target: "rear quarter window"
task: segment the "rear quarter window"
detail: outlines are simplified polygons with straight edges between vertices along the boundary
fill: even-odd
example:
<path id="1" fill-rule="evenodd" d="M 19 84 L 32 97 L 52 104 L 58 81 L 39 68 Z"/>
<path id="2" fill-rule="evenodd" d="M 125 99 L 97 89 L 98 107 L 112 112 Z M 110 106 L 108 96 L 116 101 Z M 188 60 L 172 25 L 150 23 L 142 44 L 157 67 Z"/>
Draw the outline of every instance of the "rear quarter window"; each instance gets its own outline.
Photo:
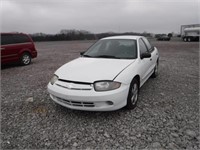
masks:
<path id="1" fill-rule="evenodd" d="M 17 43 L 23 43 L 30 42 L 30 38 L 28 36 L 24 35 L 20 34 L 22 35 L 16 35 L 18 34 L 14 35 L 13 36 L 14 42 Z"/>

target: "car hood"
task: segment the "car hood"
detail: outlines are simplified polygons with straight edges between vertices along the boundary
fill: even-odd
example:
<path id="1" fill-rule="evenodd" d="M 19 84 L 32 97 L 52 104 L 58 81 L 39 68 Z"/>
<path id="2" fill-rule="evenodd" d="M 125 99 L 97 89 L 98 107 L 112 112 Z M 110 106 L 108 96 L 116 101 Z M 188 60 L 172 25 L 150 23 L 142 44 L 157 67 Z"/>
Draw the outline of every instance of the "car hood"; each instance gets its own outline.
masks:
<path id="1" fill-rule="evenodd" d="M 101 80 L 112 80 L 123 70 L 128 66 L 136 60 L 130 59 L 117 59 L 97 58 L 90 58 L 80 57 L 60 67 L 55 73 L 59 78 L 60 79 L 72 81 L 83 82 L 93 83 L 93 82 Z"/>

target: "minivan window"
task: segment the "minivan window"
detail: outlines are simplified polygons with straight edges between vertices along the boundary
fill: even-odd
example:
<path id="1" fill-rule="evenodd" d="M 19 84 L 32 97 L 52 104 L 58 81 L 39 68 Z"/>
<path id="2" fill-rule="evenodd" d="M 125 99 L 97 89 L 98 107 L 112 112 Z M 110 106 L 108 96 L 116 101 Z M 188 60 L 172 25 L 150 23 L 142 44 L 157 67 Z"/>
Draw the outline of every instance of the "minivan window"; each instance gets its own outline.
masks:
<path id="1" fill-rule="evenodd" d="M 30 40 L 28 36 L 21 34 L 22 35 L 18 34 L 1 34 L 1 45 L 14 44 L 19 43 L 23 43 L 30 42 Z"/>
<path id="2" fill-rule="evenodd" d="M 30 42 L 30 38 L 29 40 L 28 36 L 24 35 L 13 35 L 14 42 L 17 43 L 23 43 Z"/>
<path id="3" fill-rule="evenodd" d="M 3 35 L 5 34 L 1 34 L 1 45 L 14 44 L 14 39 L 13 41 L 12 35 L 7 34 Z"/>

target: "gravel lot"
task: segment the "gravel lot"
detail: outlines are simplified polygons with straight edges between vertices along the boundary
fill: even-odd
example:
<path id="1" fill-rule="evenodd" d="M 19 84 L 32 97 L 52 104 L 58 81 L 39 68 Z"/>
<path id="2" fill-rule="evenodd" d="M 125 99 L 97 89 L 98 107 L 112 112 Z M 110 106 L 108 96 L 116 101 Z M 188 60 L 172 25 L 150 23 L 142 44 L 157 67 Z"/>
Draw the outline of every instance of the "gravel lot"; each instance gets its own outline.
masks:
<path id="1" fill-rule="evenodd" d="M 112 112 L 88 112 L 71 110 L 60 106 L 54 103 L 49 97 L 46 87 L 55 70 L 65 63 L 75 58 L 79 57 L 79 52 L 84 51 L 95 41 L 40 42 L 42 43 L 35 43 L 39 53 L 38 58 L 33 60 L 32 64 L 28 66 L 3 66 L 1 70 L 1 141 L 2 149 L 96 149 L 112 149 L 172 149 L 200 149 L 199 144 L 200 137 L 199 130 L 199 50 L 199 46 L 198 42 L 185 43 L 177 39 L 172 41 L 152 41 L 152 44 L 158 48 L 160 53 L 160 73 L 158 78 L 149 80 L 141 89 L 138 105 L 137 109 L 131 110 L 122 109 Z"/>

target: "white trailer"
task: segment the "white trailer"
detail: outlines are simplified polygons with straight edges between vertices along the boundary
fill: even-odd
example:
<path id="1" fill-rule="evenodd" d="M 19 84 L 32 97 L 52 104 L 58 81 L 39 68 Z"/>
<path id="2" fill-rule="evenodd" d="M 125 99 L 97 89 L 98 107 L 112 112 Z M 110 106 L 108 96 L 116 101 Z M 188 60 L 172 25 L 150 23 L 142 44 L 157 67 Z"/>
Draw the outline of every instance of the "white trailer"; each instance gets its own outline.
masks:
<path id="1" fill-rule="evenodd" d="M 199 41 L 200 33 L 200 24 L 194 24 L 190 25 L 182 25 L 181 28 L 181 36 L 182 40 L 186 42 L 195 41 Z"/>

